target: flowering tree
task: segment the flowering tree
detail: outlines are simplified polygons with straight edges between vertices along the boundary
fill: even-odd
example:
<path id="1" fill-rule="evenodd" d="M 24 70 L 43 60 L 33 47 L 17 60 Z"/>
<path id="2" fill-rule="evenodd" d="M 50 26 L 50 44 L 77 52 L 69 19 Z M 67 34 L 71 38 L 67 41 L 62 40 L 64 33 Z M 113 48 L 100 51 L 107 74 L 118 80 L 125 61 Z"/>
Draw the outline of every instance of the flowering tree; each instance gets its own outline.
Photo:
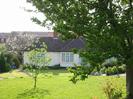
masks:
<path id="1" fill-rule="evenodd" d="M 50 59 L 47 55 L 46 46 L 44 43 L 39 43 L 41 42 L 38 43 L 33 45 L 33 47 L 34 49 L 28 52 L 27 57 L 28 55 L 29 63 L 25 65 L 24 69 L 31 73 L 31 76 L 34 80 L 34 89 L 36 89 L 37 81 L 37 79 L 39 74 L 45 72 L 43 71 L 47 69 L 46 68 L 48 65 L 50 61 Z"/>
<path id="2" fill-rule="evenodd" d="M 22 64 L 23 60 L 23 51 L 27 50 L 28 47 L 32 45 L 35 39 L 35 36 L 32 35 L 27 33 L 20 33 L 16 34 L 12 33 L 8 39 L 7 38 L 6 46 L 9 51 L 12 51 L 17 53 L 19 57 L 19 59 L 21 62 Z"/>

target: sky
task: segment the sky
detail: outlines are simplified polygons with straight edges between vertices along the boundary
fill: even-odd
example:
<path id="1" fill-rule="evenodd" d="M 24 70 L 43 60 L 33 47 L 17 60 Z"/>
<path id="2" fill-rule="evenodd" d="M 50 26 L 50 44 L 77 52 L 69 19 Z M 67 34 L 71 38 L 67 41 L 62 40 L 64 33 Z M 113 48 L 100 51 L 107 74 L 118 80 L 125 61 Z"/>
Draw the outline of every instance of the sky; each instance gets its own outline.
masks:
<path id="1" fill-rule="evenodd" d="M 25 1 L 27 0 L 0 0 L 0 32 L 4 32 L 19 31 L 52 31 L 47 29 L 47 28 L 42 27 L 37 24 L 36 25 L 33 21 L 32 23 L 31 19 L 34 15 L 35 16 L 42 18 L 44 17 L 43 14 L 39 13 L 41 14 L 34 13 L 32 12 L 28 12 L 24 10 L 24 7 L 30 9 L 34 9 L 36 8 L 32 7 L 33 6 Z"/>

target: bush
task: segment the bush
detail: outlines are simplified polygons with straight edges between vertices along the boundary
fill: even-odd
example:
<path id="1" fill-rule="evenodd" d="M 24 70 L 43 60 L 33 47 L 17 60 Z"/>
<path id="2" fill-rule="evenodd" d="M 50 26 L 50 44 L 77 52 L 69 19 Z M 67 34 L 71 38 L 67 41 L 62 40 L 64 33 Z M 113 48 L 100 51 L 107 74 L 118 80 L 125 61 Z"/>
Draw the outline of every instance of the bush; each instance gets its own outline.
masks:
<path id="1" fill-rule="evenodd" d="M 94 68 L 92 72 L 91 71 L 91 75 L 93 75 L 97 76 L 101 75 L 101 71 L 100 73 L 97 69 L 98 68 Z"/>
<path id="2" fill-rule="evenodd" d="M 11 65 L 7 63 L 7 65 L 6 63 L 4 70 L 5 68 L 5 72 L 7 72 L 11 70 L 10 66 Z"/>
<path id="3" fill-rule="evenodd" d="M 11 67 L 12 65 L 19 66 L 19 62 L 20 63 L 17 57 L 17 56 L 12 53 L 10 53 L 6 51 L 5 52 L 1 52 L 0 55 L 0 72 L 7 72 L 11 70 L 12 68 Z"/>
<path id="4" fill-rule="evenodd" d="M 112 69 L 112 74 L 118 74 L 119 72 L 118 68 L 115 66 L 113 66 Z"/>
<path id="5" fill-rule="evenodd" d="M 102 67 L 104 68 L 101 68 L 100 72 L 104 74 L 105 72 L 106 74 L 106 67 Z"/>
<path id="6" fill-rule="evenodd" d="M 106 74 L 109 75 L 114 74 L 111 72 L 113 72 L 111 67 L 108 67 L 105 71 Z"/>
<path id="7" fill-rule="evenodd" d="M 106 74 L 108 75 L 112 75 L 120 73 L 119 72 L 118 68 L 115 66 L 111 67 L 108 67 L 106 70 Z"/>
<path id="8" fill-rule="evenodd" d="M 60 69 L 60 67 L 61 69 L 60 64 L 56 64 L 58 65 L 50 66 L 49 65 L 49 69 Z"/>
<path id="9" fill-rule="evenodd" d="M 117 66 L 109 67 L 105 67 L 101 68 L 100 72 L 103 73 L 104 73 L 108 75 L 112 75 L 116 74 L 125 73 L 126 70 L 125 65 L 121 65 L 123 66 Z"/>
<path id="10" fill-rule="evenodd" d="M 123 91 L 122 91 L 120 86 L 119 88 L 117 84 L 115 80 L 115 82 L 111 79 L 112 80 L 107 79 L 109 80 L 106 80 L 104 84 L 103 89 L 104 92 L 107 97 L 107 99 L 122 99 L 122 97 Z"/>
<path id="11" fill-rule="evenodd" d="M 118 67 L 119 73 L 125 73 L 126 69 L 126 67 L 127 66 L 123 65 Z"/>

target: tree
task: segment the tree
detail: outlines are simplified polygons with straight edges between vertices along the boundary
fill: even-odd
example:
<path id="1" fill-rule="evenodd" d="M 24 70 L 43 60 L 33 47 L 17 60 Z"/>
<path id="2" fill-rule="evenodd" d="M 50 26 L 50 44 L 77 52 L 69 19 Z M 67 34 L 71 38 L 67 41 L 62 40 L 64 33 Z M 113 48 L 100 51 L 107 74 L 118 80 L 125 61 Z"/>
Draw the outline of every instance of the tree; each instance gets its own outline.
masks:
<path id="1" fill-rule="evenodd" d="M 11 66 L 14 65 L 17 67 L 18 67 L 20 63 L 16 54 L 8 52 L 6 49 L 4 45 L 0 45 L 0 72 L 7 72 L 11 70 Z"/>
<path id="2" fill-rule="evenodd" d="M 27 50 L 28 47 L 32 45 L 35 39 L 36 38 L 32 35 L 27 33 L 20 33 L 16 34 L 12 33 L 7 40 L 6 45 L 7 50 L 10 51 L 17 53 L 20 61 L 22 64 L 23 60 L 23 51 Z"/>
<path id="3" fill-rule="evenodd" d="M 27 57 L 28 55 L 29 63 L 27 63 L 24 67 L 24 69 L 31 73 L 31 76 L 34 80 L 34 89 L 36 89 L 37 84 L 37 80 L 40 73 L 44 73 L 44 70 L 48 69 L 46 68 L 48 65 L 50 61 L 50 59 L 47 54 L 46 47 L 47 46 L 43 43 L 39 42 L 35 44 L 32 44 L 35 46 L 32 46 L 32 50 L 28 52 Z"/>
<path id="4" fill-rule="evenodd" d="M 85 57 L 88 59 L 92 66 L 97 66 L 102 63 L 103 63 L 104 60 L 108 58 L 115 57 L 122 63 L 126 64 L 126 73 L 127 91 L 128 95 L 127 96 L 128 99 L 133 99 L 133 46 L 133 0 L 26 0 L 31 3 L 37 8 L 38 12 L 42 12 L 46 17 L 43 21 L 38 19 L 39 18 L 33 18 L 33 22 L 34 21 L 43 26 L 48 23 L 51 23 L 55 32 L 59 33 L 62 38 L 68 39 L 77 38 L 81 36 L 85 38 L 86 44 L 86 48 L 82 51 L 81 56 Z"/>

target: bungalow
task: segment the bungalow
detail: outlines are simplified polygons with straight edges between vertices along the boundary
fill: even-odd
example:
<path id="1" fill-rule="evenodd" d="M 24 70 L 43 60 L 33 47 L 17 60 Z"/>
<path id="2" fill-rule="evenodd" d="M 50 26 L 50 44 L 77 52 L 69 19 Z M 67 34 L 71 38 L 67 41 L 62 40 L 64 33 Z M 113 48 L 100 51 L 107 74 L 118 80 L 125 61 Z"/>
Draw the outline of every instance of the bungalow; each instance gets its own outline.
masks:
<path id="1" fill-rule="evenodd" d="M 82 49 L 84 46 L 84 42 L 82 38 L 75 39 L 71 40 L 63 41 L 56 37 L 42 37 L 44 38 L 40 38 L 41 43 L 42 42 L 46 42 L 45 43 L 47 46 L 48 55 L 51 59 L 51 63 L 50 61 L 49 66 L 61 65 L 59 66 L 62 67 L 69 67 L 74 66 L 74 64 L 80 65 L 81 63 L 81 58 L 78 54 L 74 54 L 72 51 L 72 49 L 76 48 L 77 49 Z M 28 63 L 28 59 L 27 54 L 28 52 L 25 51 L 24 54 L 24 64 Z"/>

